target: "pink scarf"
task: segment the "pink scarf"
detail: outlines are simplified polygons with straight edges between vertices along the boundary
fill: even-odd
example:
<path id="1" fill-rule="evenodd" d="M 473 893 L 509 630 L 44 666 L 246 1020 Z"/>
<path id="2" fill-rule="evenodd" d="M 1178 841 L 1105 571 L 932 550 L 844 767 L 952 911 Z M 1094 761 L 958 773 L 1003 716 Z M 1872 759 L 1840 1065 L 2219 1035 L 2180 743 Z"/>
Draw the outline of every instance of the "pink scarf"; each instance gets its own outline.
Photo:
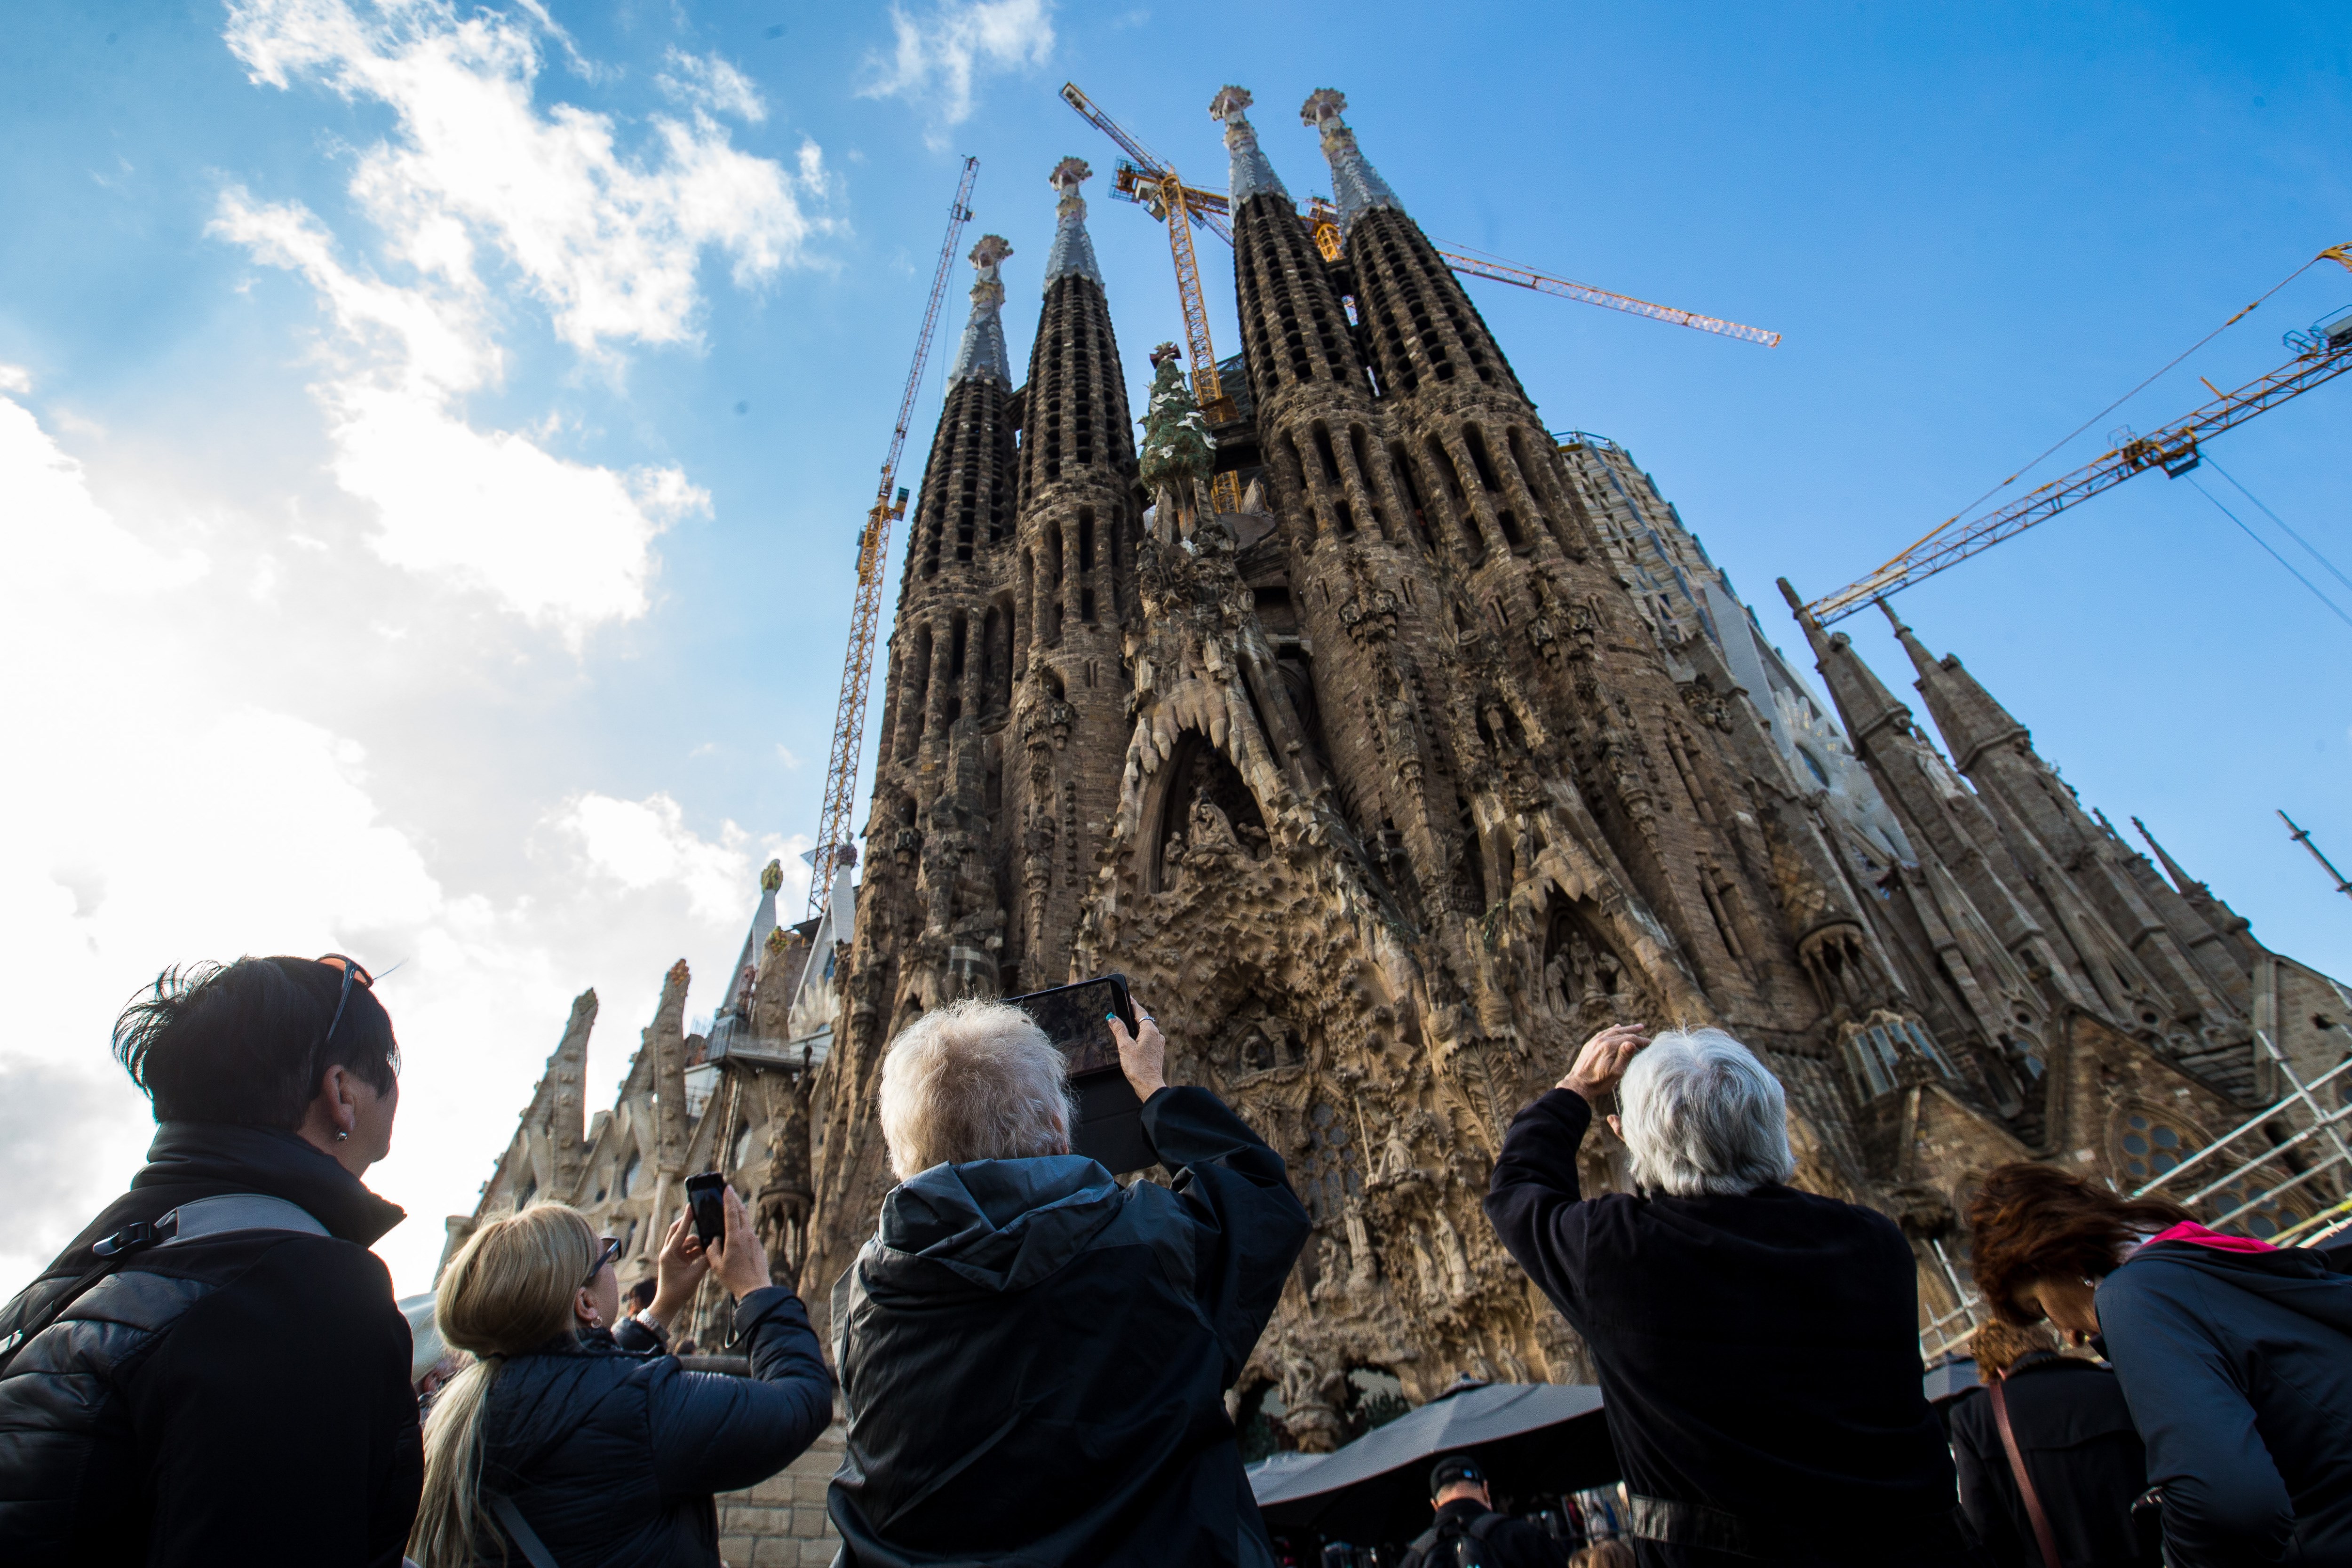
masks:
<path id="1" fill-rule="evenodd" d="M 2151 1237 L 2144 1246 L 2165 1242 L 2181 1242 L 2231 1253 L 2263 1253 L 2277 1250 L 2272 1244 L 2255 1238 L 2219 1234 L 2196 1222 L 2180 1222 Z"/>

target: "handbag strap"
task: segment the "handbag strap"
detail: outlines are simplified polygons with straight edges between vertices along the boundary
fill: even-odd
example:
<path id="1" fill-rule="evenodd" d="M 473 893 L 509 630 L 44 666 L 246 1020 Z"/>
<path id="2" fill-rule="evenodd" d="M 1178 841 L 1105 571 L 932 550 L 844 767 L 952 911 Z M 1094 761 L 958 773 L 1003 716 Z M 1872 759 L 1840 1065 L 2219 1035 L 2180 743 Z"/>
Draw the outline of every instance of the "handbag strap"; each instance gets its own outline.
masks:
<path id="1" fill-rule="evenodd" d="M 1997 1377 L 1988 1384 L 1988 1392 L 2011 1472 L 2017 1483 L 2035 1536 L 2044 1568 L 2062 1568 L 2052 1525 L 2029 1473 L 2014 1433 L 2006 1403 L 2002 1379 Z"/>
<path id="2" fill-rule="evenodd" d="M 488 1506 L 501 1525 L 533 1568 L 558 1568 L 555 1559 L 533 1531 L 511 1499 L 501 1493 L 485 1492 Z"/>

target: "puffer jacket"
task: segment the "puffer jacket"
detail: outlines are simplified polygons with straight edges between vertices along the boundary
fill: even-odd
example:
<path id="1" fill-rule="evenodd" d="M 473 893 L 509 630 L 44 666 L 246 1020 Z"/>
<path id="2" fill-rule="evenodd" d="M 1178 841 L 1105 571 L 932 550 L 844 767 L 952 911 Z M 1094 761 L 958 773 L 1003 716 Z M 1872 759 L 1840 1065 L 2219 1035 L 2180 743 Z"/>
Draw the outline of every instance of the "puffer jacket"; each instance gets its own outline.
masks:
<path id="1" fill-rule="evenodd" d="M 15 1352 L 0 1380 L 0 1562 L 17 1568 L 236 1563 L 241 1568 L 397 1568 L 420 1494 L 422 1461 L 408 1330 L 372 1244 L 404 1216 L 334 1161 L 290 1132 L 216 1123 L 163 1123 L 131 1190 L 96 1218 L 33 1284 L 0 1311 L 2 1346 L 99 1262 L 94 1243 L 202 1199 L 252 1193 L 294 1204 L 328 1234 L 243 1228 L 137 1249 Z"/>
<path id="2" fill-rule="evenodd" d="M 833 1384 L 802 1303 L 789 1289 L 772 1286 L 746 1294 L 735 1308 L 736 1331 L 750 1352 L 751 1377 L 683 1371 L 673 1356 L 633 1354 L 603 1331 L 560 1340 L 538 1352 L 504 1359 L 490 1387 L 485 1413 L 483 1488 L 509 1498 L 560 1567 L 714 1568 L 719 1563 L 714 1492 L 747 1488 L 777 1472 L 805 1450 L 831 1420 Z M 499 1543 L 488 1542 L 488 1563 L 499 1563 Z"/>
<path id="3" fill-rule="evenodd" d="M 1206 1089 L 1169 1088 L 1144 1102 L 1142 1125 L 1162 1163 L 1178 1173 L 1171 1189 L 1140 1180 L 1122 1188 L 1098 1163 L 1073 1155 L 934 1165 L 886 1197 L 877 1231 L 835 1288 L 832 1320 L 848 1420 L 847 1454 L 827 1498 L 847 1568 L 982 1567 L 1271 1567 L 1274 1558 L 1223 1403 L 1272 1313 L 1311 1226 L 1277 1155 Z"/>
<path id="4" fill-rule="evenodd" d="M 2162 1488 L 2167 1559 L 2179 1568 L 2219 1568 L 2289 1562 L 2305 1568 L 2352 1568 L 2352 1282 L 2311 1250 L 2223 1250 L 2246 1245 L 2230 1237 L 2211 1242 L 2159 1239 L 2141 1247 L 2100 1282 L 2095 1300 L 2103 1342 L 2147 1449 L 2148 1479 Z"/>

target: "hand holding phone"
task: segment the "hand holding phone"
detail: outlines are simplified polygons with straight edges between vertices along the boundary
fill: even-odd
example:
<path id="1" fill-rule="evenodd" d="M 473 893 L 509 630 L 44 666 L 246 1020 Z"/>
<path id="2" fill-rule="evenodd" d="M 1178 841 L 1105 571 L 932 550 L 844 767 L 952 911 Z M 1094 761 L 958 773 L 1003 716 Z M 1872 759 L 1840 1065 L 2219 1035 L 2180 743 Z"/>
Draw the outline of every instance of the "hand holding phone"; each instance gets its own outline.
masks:
<path id="1" fill-rule="evenodd" d="M 697 1237 L 706 1250 L 724 1237 L 726 1226 L 723 1197 L 727 1185 L 724 1176 L 717 1172 L 706 1172 L 687 1178 L 686 1191 Z"/>

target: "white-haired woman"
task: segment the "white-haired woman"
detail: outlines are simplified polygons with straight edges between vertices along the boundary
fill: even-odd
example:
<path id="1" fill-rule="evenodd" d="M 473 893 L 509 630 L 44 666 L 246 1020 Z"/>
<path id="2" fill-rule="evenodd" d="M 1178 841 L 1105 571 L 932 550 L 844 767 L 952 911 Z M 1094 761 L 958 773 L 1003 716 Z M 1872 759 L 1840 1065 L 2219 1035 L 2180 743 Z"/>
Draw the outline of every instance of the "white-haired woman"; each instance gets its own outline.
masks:
<path id="1" fill-rule="evenodd" d="M 1953 1564 L 1978 1561 L 1958 1520 L 1953 1464 L 1937 1420 L 1922 1394 L 1914 1255 L 1895 1224 L 1875 1211 L 1794 1189 L 1782 1086 L 1753 1053 L 1719 1029 L 1644 1033 L 1624 1025 L 1596 1034 L 1561 1082 L 1514 1119 L 1494 1171 L 1485 1209 L 1504 1243 L 1586 1342 L 1599 1373 L 1609 1426 L 1632 1498 L 1630 1525 L 1642 1568 L 1697 1568 L 1717 1564 Z M 1636 1193 L 1582 1194 L 1576 1158 L 1597 1103 L 1613 1088 Z"/>
<path id="2" fill-rule="evenodd" d="M 1272 1311 L 1311 1225 L 1275 1152 L 1205 1089 L 1165 1086 L 1163 1037 L 1147 1016 L 1134 1039 L 1113 1022 L 1122 1068 L 1143 1105 L 1143 1129 L 1173 1183 L 1119 1184 L 1100 1163 L 1071 1152 L 1065 1060 L 1026 1013 L 1000 1002 L 960 1002 L 925 1016 L 894 1038 L 883 1064 L 878 1112 L 898 1185 L 884 1200 L 877 1231 L 835 1289 L 832 1331 L 848 1423 L 846 1457 L 827 1500 L 849 1568 L 929 1564 L 1273 1566 L 1272 1547 L 1251 1496 L 1224 1401 Z"/>
<path id="3" fill-rule="evenodd" d="M 578 1210 L 551 1203 L 486 1223 L 446 1265 L 436 1293 L 436 1322 L 445 1341 L 478 1358 L 441 1391 L 425 1427 L 425 1481 L 409 1547 L 421 1568 L 520 1568 L 720 1567 L 713 1493 L 751 1486 L 784 1468 L 826 1426 L 833 1389 L 802 1304 L 790 1289 L 771 1285 L 767 1259 L 740 1197 L 730 1188 L 724 1198 L 726 1230 L 705 1255 L 682 1215 L 666 1236 L 654 1302 L 624 1322 L 614 1263 L 620 1243 L 599 1237 Z M 735 1299 L 734 1327 L 749 1353 L 749 1377 L 686 1371 L 657 1347 L 671 1318 L 711 1271 Z"/>

